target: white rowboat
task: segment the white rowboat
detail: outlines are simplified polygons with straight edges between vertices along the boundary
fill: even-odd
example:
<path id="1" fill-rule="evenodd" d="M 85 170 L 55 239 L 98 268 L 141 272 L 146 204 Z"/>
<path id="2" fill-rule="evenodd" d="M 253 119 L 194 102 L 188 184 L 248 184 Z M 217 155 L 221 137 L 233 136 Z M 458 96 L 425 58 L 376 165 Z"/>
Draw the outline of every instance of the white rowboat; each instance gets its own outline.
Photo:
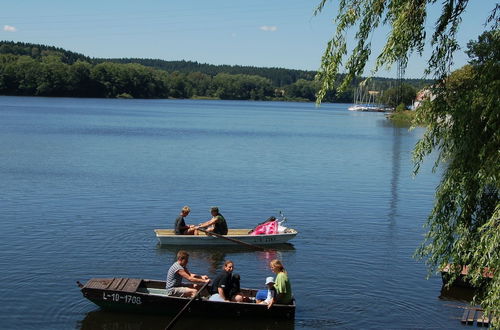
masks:
<path id="1" fill-rule="evenodd" d="M 224 235 L 227 239 L 201 234 L 203 235 L 176 235 L 173 229 L 155 229 L 156 236 L 161 245 L 195 246 L 202 245 L 237 245 L 239 244 L 228 239 L 234 239 L 246 243 L 260 246 L 264 245 L 281 244 L 286 243 L 298 234 L 296 230 L 289 228 L 287 228 L 285 233 L 272 234 L 266 235 L 249 235 L 250 229 L 229 229 L 227 235 Z"/>

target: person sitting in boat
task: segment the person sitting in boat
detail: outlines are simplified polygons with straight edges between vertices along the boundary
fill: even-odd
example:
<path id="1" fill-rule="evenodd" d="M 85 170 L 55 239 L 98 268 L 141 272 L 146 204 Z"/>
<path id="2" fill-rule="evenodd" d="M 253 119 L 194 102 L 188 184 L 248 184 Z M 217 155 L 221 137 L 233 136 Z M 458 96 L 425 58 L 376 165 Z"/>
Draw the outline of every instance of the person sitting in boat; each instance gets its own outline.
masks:
<path id="1" fill-rule="evenodd" d="M 255 302 L 259 304 L 267 304 L 269 310 L 269 308 L 271 308 L 275 300 L 277 295 L 276 290 L 274 286 L 274 281 L 273 277 L 267 277 L 265 283 L 268 289 L 264 290 L 258 290 L 255 297 Z"/>
<path id="2" fill-rule="evenodd" d="M 212 217 L 211 219 L 203 223 L 199 224 L 196 228 L 203 228 L 207 231 L 209 232 L 213 232 L 220 235 L 226 235 L 228 231 L 228 228 L 227 223 L 225 219 L 219 212 L 219 211 L 218 207 L 212 207 L 210 210 Z"/>
<path id="3" fill-rule="evenodd" d="M 291 284 L 288 278 L 288 275 L 283 265 L 280 260 L 275 259 L 270 262 L 270 267 L 273 272 L 277 274 L 275 282 L 276 296 L 272 304 L 276 303 L 281 304 L 291 304 L 293 300 L 293 296 L 291 288 Z"/>
<path id="4" fill-rule="evenodd" d="M 232 283 L 229 296 L 232 297 L 236 297 L 234 296 L 240 295 L 242 296 L 242 300 L 245 301 L 247 300 L 247 297 L 243 296 L 241 292 L 240 283 L 240 275 L 236 273 L 233 273 L 232 276 Z"/>
<path id="5" fill-rule="evenodd" d="M 190 212 L 190 210 L 189 206 L 184 206 L 181 211 L 179 216 L 176 218 L 175 223 L 175 234 L 178 235 L 191 235 L 195 234 L 195 230 L 196 230 L 194 225 L 186 225 L 185 220 L 184 218 L 188 216 Z"/>
<path id="6" fill-rule="evenodd" d="M 239 275 L 233 273 L 234 267 L 234 263 L 230 260 L 226 260 L 223 267 L 223 272 L 217 276 L 213 282 L 211 289 L 212 296 L 208 299 L 214 301 L 226 301 L 243 302 L 243 296 L 240 291 L 239 284 Z"/>
<path id="7" fill-rule="evenodd" d="M 169 269 L 167 273 L 166 286 L 166 291 L 167 295 L 183 297 L 192 297 L 197 293 L 198 289 L 196 285 L 194 287 L 190 287 L 183 285 L 182 278 L 194 283 L 205 283 L 210 281 L 207 275 L 197 275 L 189 272 L 186 266 L 187 266 L 189 259 L 189 254 L 185 251 L 182 250 L 177 253 L 177 260 Z"/>

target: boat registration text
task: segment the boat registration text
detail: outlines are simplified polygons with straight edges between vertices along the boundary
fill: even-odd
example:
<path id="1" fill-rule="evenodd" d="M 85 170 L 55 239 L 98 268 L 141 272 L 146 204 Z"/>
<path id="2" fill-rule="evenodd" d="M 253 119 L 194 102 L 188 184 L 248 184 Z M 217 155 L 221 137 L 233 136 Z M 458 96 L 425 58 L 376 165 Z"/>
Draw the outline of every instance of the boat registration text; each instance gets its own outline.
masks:
<path id="1" fill-rule="evenodd" d="M 142 304 L 141 299 L 141 297 L 134 296 L 130 295 L 124 295 L 117 293 L 105 293 L 104 291 L 103 296 L 103 300 L 111 300 L 115 302 L 122 302 L 131 304 L 135 304 L 139 305 Z"/>

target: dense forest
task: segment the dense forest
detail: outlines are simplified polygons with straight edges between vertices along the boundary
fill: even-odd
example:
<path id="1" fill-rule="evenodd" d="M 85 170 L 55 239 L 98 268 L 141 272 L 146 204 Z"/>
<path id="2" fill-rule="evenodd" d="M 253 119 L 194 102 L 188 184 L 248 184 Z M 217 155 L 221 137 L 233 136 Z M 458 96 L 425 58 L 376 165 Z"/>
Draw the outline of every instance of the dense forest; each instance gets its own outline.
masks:
<path id="1" fill-rule="evenodd" d="M 314 79 L 315 71 L 296 70 L 280 68 L 264 68 L 245 66 L 214 65 L 188 61 L 167 61 L 156 59 L 109 59 L 93 58 L 52 46 L 6 41 L 0 41 L 0 95 L 51 96 L 113 98 L 119 97 L 130 98 L 208 98 L 242 100 L 272 100 L 315 101 L 319 85 Z M 385 91 L 385 99 L 380 100 L 387 104 L 394 103 L 396 91 L 407 90 L 406 103 L 411 102 L 416 90 L 421 88 L 430 82 L 417 79 L 404 79 L 403 88 L 397 85 L 397 79 L 379 78 L 372 78 L 369 83 L 372 90 Z M 341 94 L 330 93 L 324 101 L 352 103 L 355 86 L 363 79 L 359 78 L 348 90 Z"/>
<path id="2" fill-rule="evenodd" d="M 273 86 L 282 87 L 292 84 L 300 79 L 312 81 L 314 79 L 316 72 L 312 71 L 296 70 L 280 68 L 263 68 L 248 66 L 238 66 L 202 64 L 197 62 L 187 61 L 167 61 L 156 59 L 124 58 L 122 59 L 95 59 L 99 62 L 110 62 L 126 64 L 129 63 L 136 63 L 162 70 L 169 72 L 181 72 L 183 73 L 198 72 L 206 74 L 210 76 L 215 76 L 219 73 L 253 75 L 257 75 L 271 80 Z"/>

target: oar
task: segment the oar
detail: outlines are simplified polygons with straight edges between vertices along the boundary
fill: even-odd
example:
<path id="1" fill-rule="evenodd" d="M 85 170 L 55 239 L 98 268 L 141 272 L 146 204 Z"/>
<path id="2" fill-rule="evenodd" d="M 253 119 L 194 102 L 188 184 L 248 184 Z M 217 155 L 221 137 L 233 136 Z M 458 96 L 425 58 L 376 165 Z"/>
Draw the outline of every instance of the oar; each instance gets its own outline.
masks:
<path id="1" fill-rule="evenodd" d="M 232 238 L 212 232 L 206 230 L 201 228 L 198 228 L 198 230 L 199 230 L 206 233 L 206 234 L 215 236 L 216 237 L 224 239 L 243 245 L 262 251 L 265 251 L 265 249 L 259 246 L 248 243 Z"/>
<path id="2" fill-rule="evenodd" d="M 186 304 L 179 312 L 171 321 L 167 326 L 165 329 L 166 330 L 172 329 L 172 328 L 180 317 L 181 315 L 187 308 L 195 299 L 208 284 L 210 282 L 207 282 L 203 284 L 203 285 L 198 291 Z"/>

